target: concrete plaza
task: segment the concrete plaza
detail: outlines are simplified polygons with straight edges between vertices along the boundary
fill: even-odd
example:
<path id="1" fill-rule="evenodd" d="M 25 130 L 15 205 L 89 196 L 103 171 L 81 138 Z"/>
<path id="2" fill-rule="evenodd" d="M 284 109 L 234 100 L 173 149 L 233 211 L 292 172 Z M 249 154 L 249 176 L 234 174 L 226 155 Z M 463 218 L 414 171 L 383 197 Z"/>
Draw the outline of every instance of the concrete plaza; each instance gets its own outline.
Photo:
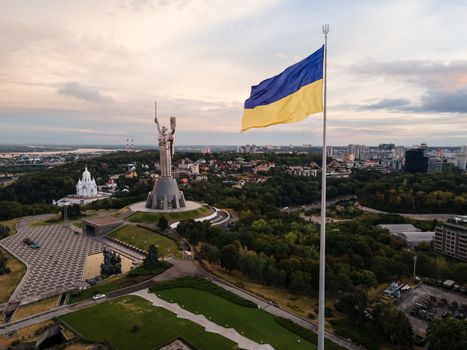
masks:
<path id="1" fill-rule="evenodd" d="M 67 291 L 77 287 L 82 284 L 82 280 L 86 257 L 103 251 L 103 244 L 84 235 L 75 233 L 69 228 L 62 225 L 47 225 L 34 227 L 18 224 L 18 233 L 0 241 L 0 245 L 27 265 L 27 271 L 11 298 L 10 302 L 28 303 Z M 37 250 L 22 242 L 26 238 L 39 242 L 41 246 Z"/>

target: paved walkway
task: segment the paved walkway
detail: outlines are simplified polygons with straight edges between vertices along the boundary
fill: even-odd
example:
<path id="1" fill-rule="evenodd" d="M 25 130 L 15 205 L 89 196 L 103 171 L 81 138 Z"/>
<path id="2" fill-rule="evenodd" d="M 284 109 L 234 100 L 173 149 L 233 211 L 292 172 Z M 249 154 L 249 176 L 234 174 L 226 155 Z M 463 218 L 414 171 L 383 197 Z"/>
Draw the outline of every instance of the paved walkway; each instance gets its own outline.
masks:
<path id="1" fill-rule="evenodd" d="M 104 236 L 94 236 L 93 239 L 107 246 L 117 253 L 122 255 L 132 260 L 134 264 L 134 265 L 138 265 L 142 263 L 145 259 L 145 255 L 116 242 L 112 241 L 108 239 Z"/>
<path id="2" fill-rule="evenodd" d="M 209 332 L 216 333 L 237 343 L 239 347 L 243 349 L 262 350 L 273 350 L 274 348 L 268 344 L 259 344 L 249 339 L 238 333 L 235 329 L 222 327 L 209 320 L 203 315 L 198 315 L 185 310 L 176 303 L 170 303 L 159 298 L 153 293 L 148 292 L 148 290 L 141 290 L 131 294 L 138 296 L 147 300 L 155 306 L 164 308 L 176 314 L 178 318 L 187 319 L 205 328 Z"/>
<path id="3" fill-rule="evenodd" d="M 27 265 L 27 272 L 11 297 L 9 301 L 21 301 L 25 303 L 42 299 L 78 287 L 82 282 L 82 276 L 87 255 L 102 252 L 104 245 L 82 234 L 76 234 L 70 229 L 61 225 L 52 225 L 32 227 L 27 226 L 29 219 L 17 225 L 18 232 L 14 235 L 0 241 L 0 245 Z M 24 238 L 29 238 L 40 243 L 41 247 L 35 250 L 23 242 Z"/>

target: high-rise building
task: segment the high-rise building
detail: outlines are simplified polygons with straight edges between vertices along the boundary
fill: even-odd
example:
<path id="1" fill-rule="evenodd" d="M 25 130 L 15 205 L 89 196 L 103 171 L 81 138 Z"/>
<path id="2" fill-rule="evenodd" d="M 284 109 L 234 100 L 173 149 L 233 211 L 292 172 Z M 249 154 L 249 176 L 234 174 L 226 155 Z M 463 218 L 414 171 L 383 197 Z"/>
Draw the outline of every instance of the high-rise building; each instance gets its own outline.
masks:
<path id="1" fill-rule="evenodd" d="M 457 158 L 457 167 L 463 170 L 467 169 L 466 168 L 467 162 L 467 156 L 465 155 L 458 155 Z"/>
<path id="2" fill-rule="evenodd" d="M 435 228 L 434 251 L 462 260 L 467 261 L 467 216 L 459 216 L 449 220 L 441 225 L 440 225 Z"/>
<path id="3" fill-rule="evenodd" d="M 428 168 L 428 157 L 425 156 L 425 149 L 421 148 L 415 148 L 413 149 L 406 150 L 405 155 L 405 171 L 412 173 L 426 173 Z"/>
<path id="4" fill-rule="evenodd" d="M 364 155 L 366 151 L 366 145 L 350 144 L 348 146 L 348 151 L 349 155 L 353 155 L 355 160 L 361 160 L 365 159 L 365 156 Z"/>
<path id="5" fill-rule="evenodd" d="M 428 169 L 427 169 L 429 173 L 442 172 L 443 168 L 443 160 L 439 158 L 430 158 L 428 161 Z"/>

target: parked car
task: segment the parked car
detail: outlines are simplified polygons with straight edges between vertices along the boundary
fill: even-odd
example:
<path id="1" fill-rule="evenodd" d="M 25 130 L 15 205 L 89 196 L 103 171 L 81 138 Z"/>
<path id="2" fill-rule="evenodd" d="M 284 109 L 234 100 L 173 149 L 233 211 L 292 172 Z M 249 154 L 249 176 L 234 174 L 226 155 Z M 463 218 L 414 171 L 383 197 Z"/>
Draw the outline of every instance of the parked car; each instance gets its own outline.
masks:
<path id="1" fill-rule="evenodd" d="M 93 296 L 93 300 L 96 300 L 101 299 L 106 297 L 106 295 L 104 294 L 97 294 Z"/>

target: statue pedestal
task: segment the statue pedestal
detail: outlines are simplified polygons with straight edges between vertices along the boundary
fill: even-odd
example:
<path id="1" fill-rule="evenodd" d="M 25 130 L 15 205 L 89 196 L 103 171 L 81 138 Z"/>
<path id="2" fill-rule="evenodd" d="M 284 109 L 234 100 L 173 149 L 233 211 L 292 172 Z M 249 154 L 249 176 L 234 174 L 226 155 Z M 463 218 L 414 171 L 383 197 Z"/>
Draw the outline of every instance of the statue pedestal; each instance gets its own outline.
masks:
<path id="1" fill-rule="evenodd" d="M 186 207 L 185 199 L 183 193 L 179 189 L 175 179 L 170 176 L 160 176 L 155 183 L 152 191 L 148 195 L 146 203 L 146 208 L 151 209 L 160 209 L 165 210 L 174 209 L 178 209 Z"/>

